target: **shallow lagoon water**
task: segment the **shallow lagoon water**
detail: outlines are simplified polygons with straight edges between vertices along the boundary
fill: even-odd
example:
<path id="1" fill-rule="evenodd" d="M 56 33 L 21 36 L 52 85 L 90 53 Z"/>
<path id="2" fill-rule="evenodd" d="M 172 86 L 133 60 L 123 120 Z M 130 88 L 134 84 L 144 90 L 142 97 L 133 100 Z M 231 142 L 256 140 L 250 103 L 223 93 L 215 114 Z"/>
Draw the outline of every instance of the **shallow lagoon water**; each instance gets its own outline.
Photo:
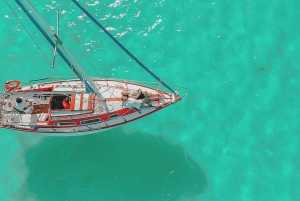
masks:
<path id="1" fill-rule="evenodd" d="M 196 98 L 182 102 L 140 120 L 110 131 L 89 136 L 60 138 L 45 137 L 32 134 L 1 130 L 0 200 L 181 200 L 299 200 L 299 124 L 299 49 L 298 2 L 290 0 L 282 2 L 274 0 L 270 2 L 252 1 L 235 2 L 227 1 L 80 1 L 92 13 L 140 60 L 168 83 L 186 87 L 190 90 L 187 98 L 202 94 Z M 63 9 L 61 35 L 64 42 L 80 60 L 89 74 L 95 76 L 154 81 L 76 8 L 68 1 L 35 1 L 33 3 L 51 25 L 55 25 L 55 9 Z M 3 2 L 1 6 L 1 54 L 0 82 L 13 79 L 28 80 L 56 75 L 40 52 Z M 23 22 L 48 57 L 52 58 L 52 49 L 22 13 L 17 11 Z M 71 75 L 70 71 L 59 58 L 56 67 L 63 75 Z"/>

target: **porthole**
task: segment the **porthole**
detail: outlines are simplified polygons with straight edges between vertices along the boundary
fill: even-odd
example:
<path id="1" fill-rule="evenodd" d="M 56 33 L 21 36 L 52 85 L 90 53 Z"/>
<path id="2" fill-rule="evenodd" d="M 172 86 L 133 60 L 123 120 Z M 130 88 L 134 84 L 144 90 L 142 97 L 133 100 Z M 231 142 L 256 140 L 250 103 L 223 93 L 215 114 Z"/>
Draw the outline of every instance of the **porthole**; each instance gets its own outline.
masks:
<path id="1" fill-rule="evenodd" d="M 90 124 L 99 123 L 101 121 L 98 117 L 97 119 L 93 119 L 81 121 L 81 125 L 82 123 L 83 125 L 86 124 Z"/>
<path id="2" fill-rule="evenodd" d="M 76 125 L 76 123 L 74 122 L 60 122 L 58 123 L 53 124 L 56 126 L 67 126 Z"/>

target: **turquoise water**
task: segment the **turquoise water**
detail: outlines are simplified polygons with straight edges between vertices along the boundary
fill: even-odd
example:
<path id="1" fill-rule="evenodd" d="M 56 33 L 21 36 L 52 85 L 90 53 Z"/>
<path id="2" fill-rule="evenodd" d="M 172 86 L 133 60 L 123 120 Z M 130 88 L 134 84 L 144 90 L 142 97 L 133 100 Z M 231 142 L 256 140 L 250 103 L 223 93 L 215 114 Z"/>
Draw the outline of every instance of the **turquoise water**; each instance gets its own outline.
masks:
<path id="1" fill-rule="evenodd" d="M 112 34 L 145 64 L 168 83 L 186 87 L 189 91 L 188 98 L 201 93 L 199 97 L 182 102 L 133 123 L 102 133 L 87 136 L 56 138 L 4 130 L 0 130 L 1 157 L 0 168 L 0 200 L 31 200 L 35 201 L 70 200 L 144 201 L 253 200 L 300 200 L 300 158 L 298 150 L 300 146 L 299 69 L 299 36 L 300 2 L 292 0 L 282 1 L 275 0 L 266 2 L 252 0 L 235 2 L 226 0 L 206 1 L 157 1 L 123 0 L 98 2 L 81 0 L 88 10 L 100 19 L 103 25 L 110 28 Z M 155 81 L 142 70 L 106 36 L 101 32 L 69 1 L 31 1 L 51 25 L 55 25 L 55 14 L 57 7 L 63 10 L 61 22 L 61 37 L 90 75 L 95 76 Z M 12 79 L 27 80 L 56 75 L 38 49 L 5 4 L 1 1 L 1 54 L 0 83 Z M 21 12 L 17 11 L 23 22 L 48 57 L 52 59 L 53 50 Z M 70 71 L 59 58 L 56 67 L 62 75 L 70 75 Z M 10 5 L 17 10 L 13 0 Z M 181 89 L 181 96 L 186 93 Z"/>

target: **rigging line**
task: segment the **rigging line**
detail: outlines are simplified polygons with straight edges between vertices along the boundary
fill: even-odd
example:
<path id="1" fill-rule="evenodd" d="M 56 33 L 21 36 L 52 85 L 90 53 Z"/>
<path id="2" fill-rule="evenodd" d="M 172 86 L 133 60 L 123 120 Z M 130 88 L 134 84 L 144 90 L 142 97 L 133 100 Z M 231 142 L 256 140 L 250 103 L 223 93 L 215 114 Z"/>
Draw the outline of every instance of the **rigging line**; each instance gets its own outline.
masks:
<path id="1" fill-rule="evenodd" d="M 191 97 L 188 97 L 188 98 L 181 101 L 185 102 L 183 101 L 188 101 L 196 98 L 206 94 L 211 93 L 211 92 L 216 90 L 222 87 L 223 86 L 218 86 L 220 87 L 216 87 L 207 91 L 197 94 Z"/>
<path id="2" fill-rule="evenodd" d="M 204 94 L 206 93 L 200 93 L 192 97 L 187 98 L 189 99 L 182 100 L 184 103 L 184 101 L 188 101 L 203 95 Z"/>
<path id="3" fill-rule="evenodd" d="M 69 55 L 64 47 L 61 47 L 66 54 L 67 56 L 65 57 L 68 57 L 69 61 L 70 59 Z M 69 84 L 69 83 L 66 79 L 62 77 L 74 91 L 76 90 Z M 72 70 L 74 74 L 75 71 L 73 70 L 75 70 L 73 65 L 70 63 L 71 65 L 71 69 L 74 69 Z M 104 101 L 100 99 L 101 103 L 102 102 Z"/>
<path id="4" fill-rule="evenodd" d="M 17 14 L 14 11 L 10 5 L 7 1 L 8 0 L 5 0 L 5 1 L 7 5 L 10 9 L 23 28 L 24 28 L 27 33 L 33 41 L 37 47 L 43 55 L 45 59 L 46 59 L 50 66 L 52 66 L 51 62 L 46 55 L 42 50 L 38 44 L 35 40 L 33 36 L 32 36 L 28 30 L 19 18 Z M 62 77 L 63 80 L 65 78 L 59 73 L 57 69 L 53 69 Z M 72 86 L 70 86 L 73 90 L 74 90 Z M 70 85 L 69 82 L 68 84 Z"/>
<path id="5" fill-rule="evenodd" d="M 30 80 L 27 82 L 32 82 L 44 80 L 49 79 L 51 78 L 42 78 L 40 79 Z"/>
<path id="6" fill-rule="evenodd" d="M 188 101 L 198 97 L 212 92 L 213 91 L 214 91 L 222 87 L 223 87 L 223 86 L 228 84 L 228 81 L 224 81 L 222 84 L 222 85 L 219 86 L 212 89 L 206 91 L 202 93 L 197 94 L 191 97 L 186 98 L 188 99 L 182 100 L 184 101 Z M 228 80 L 231 80 L 234 76 L 233 74 Z"/>
<path id="7" fill-rule="evenodd" d="M 70 84 L 63 76 L 54 66 L 53 68 L 56 72 L 64 81 L 68 83 L 69 86 L 74 92 L 75 90 Z"/>
<path id="8" fill-rule="evenodd" d="M 46 55 L 42 50 L 38 44 L 32 36 L 28 30 L 19 18 L 17 14 L 14 11 L 10 5 L 7 1 L 8 0 L 5 0 L 5 2 L 12 12 L 21 25 L 25 30 L 30 37 L 33 41 L 37 47 L 41 52 L 49 64 L 51 65 L 51 62 Z"/>
<path id="9" fill-rule="evenodd" d="M 157 76 L 148 68 L 141 62 L 128 50 L 116 39 L 115 39 L 113 35 L 109 33 L 104 26 L 99 23 L 88 11 L 79 4 L 77 0 L 72 0 L 74 3 L 75 4 L 89 17 L 99 28 L 115 42 L 120 48 L 124 51 L 136 62 L 158 81 L 161 83 L 168 89 L 173 93 L 174 93 L 174 90 L 169 87 L 162 79 Z"/>
<path id="10" fill-rule="evenodd" d="M 43 35 L 51 45 L 53 48 L 55 45 L 55 44 L 47 33 L 36 20 L 20 1 L 21 0 L 15 0 L 16 2 L 22 9 L 32 22 L 38 29 Z M 87 91 L 90 92 L 94 91 L 93 88 L 87 80 L 83 77 L 78 69 L 74 69 L 74 72 L 80 80 L 84 83 L 85 83 Z M 67 65 L 71 67 L 72 63 L 67 58 L 60 49 L 61 48 L 57 48 L 58 53 L 67 64 Z M 36 12 L 36 14 L 41 15 L 34 9 L 36 8 L 32 7 Z M 39 19 L 44 21 L 42 17 L 38 16 Z M 48 27 L 46 23 L 42 24 L 47 27 Z M 29 5 L 31 3 L 26 0 L 26 1 Z M 75 60 L 72 61 L 75 62 Z M 62 45 L 61 47 L 63 47 Z M 66 53 L 66 50 L 65 51 Z"/>
<path id="11" fill-rule="evenodd" d="M 55 45 L 54 56 L 53 62 L 51 62 L 50 66 L 51 64 L 51 66 L 62 79 L 66 81 L 70 88 L 74 91 L 76 90 L 70 85 L 70 84 L 64 77 L 55 67 L 54 65 L 56 53 L 57 53 L 57 45 L 59 45 L 59 44 L 58 40 Z M 57 19 L 57 35 L 58 37 L 59 31 L 59 19 Z M 43 19 L 42 19 L 44 24 L 48 25 L 49 26 L 45 20 Z M 35 9 L 37 13 L 37 11 L 33 5 L 29 2 L 29 4 L 31 4 L 33 8 L 34 9 Z M 59 17 L 59 11 L 57 11 L 57 18 Z"/>
<path id="12" fill-rule="evenodd" d="M 20 0 L 15 0 L 16 2 L 22 9 L 32 22 L 38 29 L 43 35 L 51 45 L 53 48 L 55 45 L 55 44 L 50 37 L 52 36 L 52 32 L 49 28 L 46 23 L 43 23 L 44 22 L 43 17 L 40 16 L 40 15 L 30 3 L 26 0 L 25 0 L 25 4 L 30 7 L 31 7 L 33 14 L 31 14 L 21 2 Z M 91 92 L 96 92 L 93 87 L 93 84 L 89 83 L 91 82 L 89 78 L 84 78 L 82 70 L 78 65 L 78 69 L 74 69 L 74 72 L 79 78 L 86 86 L 86 91 Z M 66 57 L 60 49 L 61 48 L 57 48 L 58 53 L 67 64 L 67 65 L 71 67 L 72 64 Z M 36 20 L 33 16 L 35 16 L 39 19 L 40 19 L 43 25 L 46 29 L 44 30 L 41 26 Z M 76 66 L 78 64 L 75 59 L 71 59 L 73 60 L 71 61 L 75 63 Z M 62 45 L 61 45 L 62 47 L 64 46 Z"/>
<path id="13" fill-rule="evenodd" d="M 157 88 L 156 87 L 156 92 L 158 92 L 161 86 L 161 83 L 159 81 Z"/>

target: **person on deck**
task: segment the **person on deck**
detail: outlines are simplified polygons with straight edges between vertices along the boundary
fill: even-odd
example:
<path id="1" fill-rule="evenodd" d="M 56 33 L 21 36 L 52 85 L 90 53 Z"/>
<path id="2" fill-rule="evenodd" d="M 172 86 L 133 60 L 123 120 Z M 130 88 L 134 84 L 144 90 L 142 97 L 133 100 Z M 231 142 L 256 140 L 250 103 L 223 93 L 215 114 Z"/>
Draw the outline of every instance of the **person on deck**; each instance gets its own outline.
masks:
<path id="1" fill-rule="evenodd" d="M 140 113 L 141 113 L 141 110 L 139 108 L 141 107 L 142 101 L 143 100 L 137 100 L 133 98 L 126 96 L 122 96 L 122 99 L 124 108 L 127 108 L 132 109 Z"/>
<path id="2" fill-rule="evenodd" d="M 151 103 L 152 101 L 150 97 L 148 95 L 147 97 L 143 99 L 142 105 L 145 106 L 153 107 L 157 107 L 160 105 L 158 103 L 154 104 Z"/>
<path id="3" fill-rule="evenodd" d="M 27 114 L 31 114 L 32 113 L 34 108 L 31 103 L 31 102 L 26 99 L 22 97 L 18 97 L 17 99 L 16 97 L 16 108 L 20 113 L 21 111 Z"/>
<path id="4" fill-rule="evenodd" d="M 123 97 L 124 96 L 125 96 L 133 98 L 137 100 L 148 98 L 150 100 L 147 102 L 151 101 L 155 101 L 160 99 L 161 97 L 161 95 L 159 94 L 150 94 L 146 91 L 142 91 L 141 89 L 136 90 L 132 89 L 128 90 L 125 90 L 121 92 Z"/>
<path id="5" fill-rule="evenodd" d="M 136 90 L 132 89 L 128 90 L 130 89 L 126 90 L 125 90 L 121 92 L 122 94 L 122 96 L 127 96 L 133 98 L 137 100 L 144 99 L 146 97 L 147 93 L 148 92 L 142 92 L 142 90 L 140 89 Z"/>

